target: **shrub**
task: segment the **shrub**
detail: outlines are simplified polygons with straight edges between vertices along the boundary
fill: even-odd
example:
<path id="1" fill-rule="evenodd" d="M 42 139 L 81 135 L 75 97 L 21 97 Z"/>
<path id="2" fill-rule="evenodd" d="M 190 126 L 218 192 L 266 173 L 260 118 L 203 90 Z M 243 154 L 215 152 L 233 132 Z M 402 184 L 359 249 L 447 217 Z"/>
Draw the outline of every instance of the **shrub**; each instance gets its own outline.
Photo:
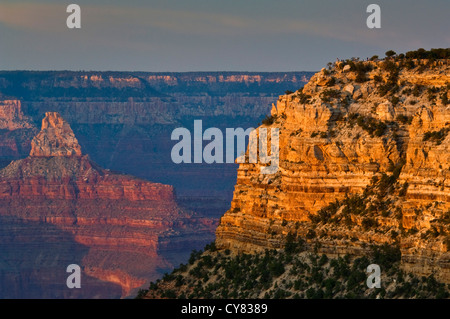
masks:
<path id="1" fill-rule="evenodd" d="M 386 243 L 380 246 L 371 246 L 371 257 L 375 263 L 379 265 L 383 268 L 388 269 L 392 267 L 393 265 L 401 260 L 401 253 L 399 245 L 390 245 Z"/>
<path id="2" fill-rule="evenodd" d="M 442 128 L 441 130 L 437 131 L 426 131 L 423 137 L 423 141 L 430 141 L 434 142 L 438 145 L 440 145 L 446 137 L 448 133 L 450 130 L 450 128 Z"/>
<path id="3" fill-rule="evenodd" d="M 437 59 L 446 59 L 450 58 L 450 48 L 441 49 L 443 48 L 436 49 L 432 49 L 428 51 L 422 48 L 420 48 L 419 50 L 406 52 L 405 57 L 411 59 L 432 59 L 430 58 Z"/>
<path id="4" fill-rule="evenodd" d="M 317 234 L 316 236 L 316 233 L 313 229 L 309 229 L 305 237 L 307 238 L 305 239 L 312 239 L 316 238 Z"/>
<path id="5" fill-rule="evenodd" d="M 433 101 L 436 99 L 436 95 L 435 95 L 439 90 L 440 89 L 435 87 L 431 88 L 429 87 L 427 90 L 427 92 L 428 100 L 432 102 Z"/>
<path id="6" fill-rule="evenodd" d="M 175 299 L 177 297 L 175 292 L 173 290 L 167 289 L 169 290 L 164 291 L 161 296 L 164 298 Z"/>
<path id="7" fill-rule="evenodd" d="M 443 94 L 441 96 L 441 100 L 442 104 L 446 106 L 446 105 L 450 104 L 448 97 L 448 92 L 443 92 Z"/>
<path id="8" fill-rule="evenodd" d="M 398 71 L 396 64 L 393 61 L 387 60 L 385 61 L 384 61 L 381 67 L 384 70 L 392 73 Z"/>
<path id="9" fill-rule="evenodd" d="M 211 243 L 206 245 L 204 249 L 204 251 L 209 251 L 213 252 L 217 250 L 216 247 L 215 242 L 211 242 Z"/>
<path id="10" fill-rule="evenodd" d="M 185 282 L 182 276 L 180 275 L 179 274 L 176 278 L 175 288 L 176 287 L 178 287 L 182 286 Z"/>
<path id="11" fill-rule="evenodd" d="M 356 84 L 357 83 L 361 83 L 367 81 L 367 77 L 366 77 L 365 73 L 357 73 L 357 75 L 355 79 Z"/>
<path id="12" fill-rule="evenodd" d="M 379 83 L 383 81 L 383 78 L 379 75 L 375 75 L 373 79 L 374 79 L 375 82 Z"/>
<path id="13" fill-rule="evenodd" d="M 274 123 L 274 122 L 277 118 L 277 116 L 272 116 L 274 115 L 268 116 L 266 114 L 266 116 L 262 121 L 263 124 L 266 125 L 270 125 Z"/>
<path id="14" fill-rule="evenodd" d="M 378 225 L 377 221 L 374 218 L 366 217 L 362 219 L 362 228 L 363 226 L 364 230 L 368 230 L 372 228 L 377 227 Z"/>
<path id="15" fill-rule="evenodd" d="M 341 93 L 340 92 L 339 90 L 329 89 L 323 91 L 320 96 L 323 101 L 325 102 L 329 102 L 331 98 L 339 98 Z"/>
<path id="16" fill-rule="evenodd" d="M 378 137 L 382 136 L 387 128 L 387 125 L 383 122 L 377 119 L 370 117 L 366 117 L 359 115 L 358 114 L 357 122 L 358 126 L 359 126 L 370 134 L 371 137 L 375 136 L 374 135 Z"/>
<path id="17" fill-rule="evenodd" d="M 380 86 L 379 88 L 379 92 L 381 96 L 383 96 L 390 92 L 394 93 L 398 91 L 399 89 L 397 82 L 398 82 L 399 72 L 396 65 L 391 60 L 390 62 L 389 60 L 384 62 L 382 68 L 390 72 L 386 84 Z"/>
<path id="18" fill-rule="evenodd" d="M 143 289 L 139 289 L 138 293 L 136 297 L 136 299 L 141 299 L 147 294 L 148 290 Z"/>
<path id="19" fill-rule="evenodd" d="M 367 81 L 366 73 L 372 69 L 372 66 L 369 64 L 362 62 L 358 62 L 354 64 L 352 69 L 357 73 L 356 79 L 354 80 L 358 83 L 361 83 Z"/>
<path id="20" fill-rule="evenodd" d="M 294 235 L 291 233 L 289 233 L 286 238 L 285 248 L 285 252 L 288 254 L 290 254 L 300 252 L 304 250 L 304 240 L 300 238 L 298 238 Z"/>
<path id="21" fill-rule="evenodd" d="M 391 102 L 394 107 L 400 102 L 400 101 L 399 97 L 395 96 L 394 96 L 391 98 Z"/>
<path id="22" fill-rule="evenodd" d="M 191 253 L 190 258 L 189 256 L 189 261 L 188 261 L 191 266 L 195 261 L 199 259 L 202 253 L 202 251 L 200 250 L 198 251 L 194 249 Z"/>
<path id="23" fill-rule="evenodd" d="M 405 65 L 406 69 L 410 70 L 414 68 L 415 66 L 415 65 L 414 61 L 410 60 L 407 60 L 405 63 Z"/>
<path id="24" fill-rule="evenodd" d="M 403 124 L 411 124 L 412 122 L 412 117 L 409 117 L 405 115 L 398 115 L 395 119 Z"/>
<path id="25" fill-rule="evenodd" d="M 333 77 L 332 76 L 328 82 L 327 82 L 326 86 L 329 87 L 334 86 L 336 83 L 336 79 Z"/>
<path id="26" fill-rule="evenodd" d="M 298 93 L 297 94 L 300 99 L 300 103 L 303 104 L 309 104 L 310 102 L 311 96 L 302 92 L 303 91 L 298 91 Z"/>
<path id="27" fill-rule="evenodd" d="M 385 54 L 387 57 L 391 57 L 397 54 L 396 53 L 396 52 L 392 50 L 388 50 Z"/>
<path id="28" fill-rule="evenodd" d="M 423 88 L 423 86 L 419 85 L 415 85 L 413 89 L 413 96 L 417 97 L 420 96 L 421 92 Z"/>

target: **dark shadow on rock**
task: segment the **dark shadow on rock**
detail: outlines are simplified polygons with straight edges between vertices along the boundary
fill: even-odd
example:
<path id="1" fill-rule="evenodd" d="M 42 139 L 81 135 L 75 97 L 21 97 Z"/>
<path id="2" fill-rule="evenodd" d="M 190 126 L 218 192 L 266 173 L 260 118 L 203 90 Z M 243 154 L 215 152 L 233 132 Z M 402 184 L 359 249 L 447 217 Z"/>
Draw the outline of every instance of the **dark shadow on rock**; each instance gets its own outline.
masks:
<path id="1" fill-rule="evenodd" d="M 0 216 L 0 299 L 24 299 L 35 298 L 39 299 L 76 298 L 121 298 L 121 286 L 100 280 L 84 274 L 83 257 L 87 255 L 89 248 L 76 242 L 71 234 L 61 230 L 57 226 L 45 223 L 26 221 L 14 217 Z M 71 264 L 81 265 L 81 288 L 68 289 L 66 282 L 71 273 L 66 272 L 67 266 Z"/>

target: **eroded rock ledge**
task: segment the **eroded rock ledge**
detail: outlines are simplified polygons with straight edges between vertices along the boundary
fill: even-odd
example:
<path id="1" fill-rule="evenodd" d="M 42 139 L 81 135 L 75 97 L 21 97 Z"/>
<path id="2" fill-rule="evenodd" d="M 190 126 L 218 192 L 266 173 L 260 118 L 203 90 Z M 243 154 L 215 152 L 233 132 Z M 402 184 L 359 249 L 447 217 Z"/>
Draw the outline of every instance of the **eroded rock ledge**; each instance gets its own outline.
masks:
<path id="1" fill-rule="evenodd" d="M 318 242 L 321 251 L 331 255 L 350 254 L 356 256 L 364 254 L 368 245 L 387 243 L 401 245 L 403 267 L 419 274 L 427 275 L 433 272 L 444 282 L 450 283 L 450 237 L 449 233 L 450 211 L 450 103 L 450 73 L 449 60 L 402 60 L 387 59 L 383 61 L 342 61 L 315 74 L 302 90 L 281 96 L 271 112 L 271 124 L 261 127 L 278 127 L 280 131 L 280 168 L 275 175 L 261 175 L 259 164 L 241 164 L 230 210 L 225 213 L 216 232 L 218 248 L 247 252 L 269 248 L 283 248 L 288 233 L 307 239 L 311 246 Z M 341 202 L 335 210 L 329 207 L 330 218 L 320 218 L 312 223 L 312 216 L 317 216 L 320 210 L 337 200 Z M 356 195 L 364 197 L 359 208 L 346 201 Z M 341 216 L 346 206 L 347 226 L 340 217 L 331 222 L 335 216 Z"/>

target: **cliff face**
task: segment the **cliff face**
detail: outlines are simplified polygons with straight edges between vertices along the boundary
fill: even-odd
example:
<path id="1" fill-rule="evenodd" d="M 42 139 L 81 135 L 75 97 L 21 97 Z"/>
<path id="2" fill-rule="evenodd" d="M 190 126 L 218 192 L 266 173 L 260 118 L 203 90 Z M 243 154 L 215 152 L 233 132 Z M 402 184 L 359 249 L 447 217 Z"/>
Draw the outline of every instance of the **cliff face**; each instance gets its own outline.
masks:
<path id="1" fill-rule="evenodd" d="M 280 161 L 278 173 L 271 175 L 260 175 L 260 164 L 241 164 L 230 210 L 222 217 L 216 233 L 218 247 L 249 252 L 262 249 L 283 247 L 288 233 L 306 238 L 311 246 L 318 242 L 319 251 L 332 255 L 364 255 L 367 245 L 387 243 L 401 245 L 403 267 L 419 274 L 431 274 L 434 270 L 441 281 L 450 282 L 450 241 L 449 228 L 450 206 L 450 134 L 450 107 L 448 102 L 450 86 L 450 69 L 448 60 L 429 61 L 417 60 L 405 63 L 399 59 L 373 62 L 339 62 L 329 70 L 324 69 L 312 77 L 302 90 L 280 97 L 272 109 L 273 126 L 280 129 Z"/>
<path id="2" fill-rule="evenodd" d="M 69 124 L 62 119 L 58 113 L 54 112 L 47 112 L 45 117 L 42 122 L 42 127 L 41 131 L 31 142 L 31 149 L 30 156 L 33 157 L 74 156 L 81 156 L 81 148 Z"/>
<path id="3" fill-rule="evenodd" d="M 10 158 L 19 157 L 23 154 L 28 154 L 30 150 L 30 142 L 33 136 L 37 133 L 37 129 L 30 117 L 24 115 L 22 108 L 22 104 L 20 100 L 2 100 L 0 103 L 0 158 Z"/>
<path id="4" fill-rule="evenodd" d="M 12 162 L 0 172 L 0 216 L 2 228 L 0 287 L 0 297 L 32 297 L 36 298 L 75 297 L 96 297 L 111 298 L 129 295 L 132 290 L 158 277 L 164 269 L 170 268 L 183 260 L 193 247 L 200 247 L 211 240 L 212 230 L 211 221 L 184 210 L 177 205 L 172 186 L 154 183 L 102 169 L 81 152 L 81 148 L 68 123 L 57 113 L 49 112 L 42 122 L 42 129 L 32 142 L 30 157 Z M 69 290 L 65 283 L 65 269 L 71 262 L 82 266 L 82 289 Z M 21 282 L 13 282 L 18 273 L 21 277 Z"/>
<path id="5" fill-rule="evenodd" d="M 0 102 L 0 129 L 3 130 L 11 130 L 9 131 L 20 129 L 32 129 L 33 125 L 30 118 L 24 115 L 22 109 L 20 100 L 4 100 Z"/>

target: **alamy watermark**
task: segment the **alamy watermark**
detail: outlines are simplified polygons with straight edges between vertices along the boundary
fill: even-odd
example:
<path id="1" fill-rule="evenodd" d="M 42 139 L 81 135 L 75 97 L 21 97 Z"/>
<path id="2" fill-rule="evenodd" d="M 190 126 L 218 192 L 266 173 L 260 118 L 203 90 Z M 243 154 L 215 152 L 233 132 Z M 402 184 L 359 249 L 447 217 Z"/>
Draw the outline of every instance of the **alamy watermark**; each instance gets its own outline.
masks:
<path id="1" fill-rule="evenodd" d="M 260 129 L 249 128 L 245 130 L 242 128 L 226 128 L 225 135 L 225 148 L 223 134 L 220 129 L 214 127 L 206 129 L 203 133 L 202 120 L 194 120 L 194 130 L 193 134 L 186 128 L 181 127 L 174 129 L 171 135 L 171 140 L 180 141 L 172 147 L 171 158 L 173 162 L 177 164 L 184 163 L 204 163 L 247 163 L 258 163 L 258 158 L 260 164 L 271 164 L 260 167 L 260 174 L 273 174 L 277 172 L 279 167 L 279 128 L 270 128 L 270 139 L 267 128 L 258 128 Z M 245 153 L 245 146 L 247 137 L 249 141 L 248 152 L 248 158 Z M 203 141 L 212 141 L 207 144 L 203 149 Z M 235 153 L 235 139 L 237 148 Z M 269 143 L 270 145 L 270 154 L 269 151 Z"/>
<path id="2" fill-rule="evenodd" d="M 68 13 L 72 13 L 67 17 L 66 22 L 67 28 L 72 29 L 77 29 L 81 28 L 81 9 L 79 5 L 75 4 L 71 4 L 67 6 L 66 11 Z"/>
<path id="3" fill-rule="evenodd" d="M 381 28 L 381 9 L 379 5 L 377 4 L 371 4 L 367 7 L 366 11 L 367 13 L 371 13 L 368 17 L 366 21 L 366 24 L 369 29 L 377 29 Z"/>
<path id="4" fill-rule="evenodd" d="M 381 288 L 381 270 L 379 265 L 375 264 L 372 264 L 368 266 L 366 271 L 370 274 L 367 279 L 366 282 L 368 288 Z"/>
<path id="5" fill-rule="evenodd" d="M 66 284 L 69 289 L 77 288 L 81 288 L 81 269 L 79 265 L 75 264 L 71 264 L 67 266 L 66 271 L 68 273 L 72 273 L 67 277 Z"/>

